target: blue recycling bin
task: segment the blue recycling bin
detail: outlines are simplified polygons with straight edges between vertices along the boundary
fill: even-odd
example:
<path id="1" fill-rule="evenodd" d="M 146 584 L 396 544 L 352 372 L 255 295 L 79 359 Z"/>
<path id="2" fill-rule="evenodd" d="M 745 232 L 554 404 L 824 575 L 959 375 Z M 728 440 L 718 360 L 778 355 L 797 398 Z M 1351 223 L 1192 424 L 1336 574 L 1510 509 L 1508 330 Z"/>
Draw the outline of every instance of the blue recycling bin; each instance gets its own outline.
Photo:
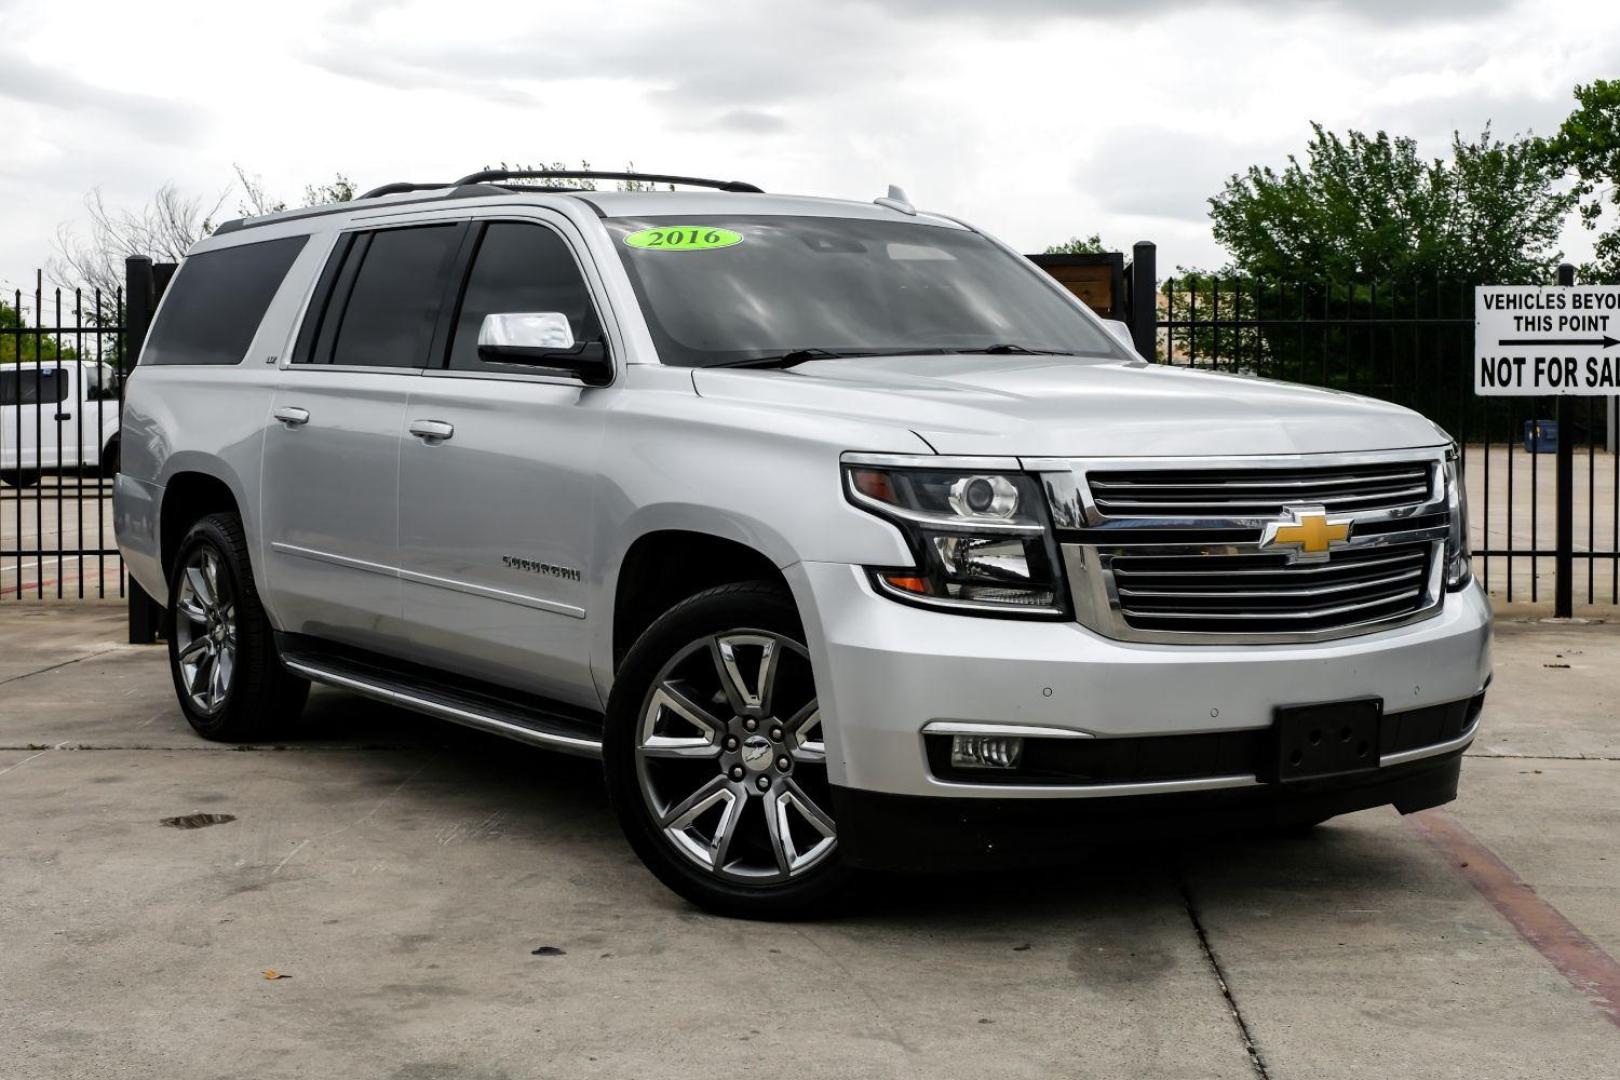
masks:
<path id="1" fill-rule="evenodd" d="M 1524 421 L 1524 443 L 1525 453 L 1556 453 L 1558 441 L 1558 424 L 1556 420 L 1541 419 Z"/>

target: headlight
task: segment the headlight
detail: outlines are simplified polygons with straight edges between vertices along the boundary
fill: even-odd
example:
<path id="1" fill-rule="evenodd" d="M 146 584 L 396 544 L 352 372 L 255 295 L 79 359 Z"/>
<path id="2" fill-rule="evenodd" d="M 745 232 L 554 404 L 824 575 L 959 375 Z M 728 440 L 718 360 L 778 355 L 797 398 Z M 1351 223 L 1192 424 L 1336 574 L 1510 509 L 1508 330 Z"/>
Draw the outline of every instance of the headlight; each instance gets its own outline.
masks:
<path id="1" fill-rule="evenodd" d="M 1031 476 L 1018 473 L 910 468 L 849 464 L 845 466 L 846 494 L 856 506 L 890 520 L 903 531 L 916 563 L 911 568 L 872 568 L 873 585 L 889 596 L 917 604 L 969 613 L 1056 617 L 1066 615 L 1057 550 L 1039 487 Z"/>
<path id="2" fill-rule="evenodd" d="M 1447 452 L 1446 467 L 1447 499 L 1450 516 L 1450 526 L 1446 550 L 1446 586 L 1448 590 L 1459 590 L 1471 581 L 1471 566 L 1467 494 L 1463 481 L 1458 450 L 1455 445 Z"/>

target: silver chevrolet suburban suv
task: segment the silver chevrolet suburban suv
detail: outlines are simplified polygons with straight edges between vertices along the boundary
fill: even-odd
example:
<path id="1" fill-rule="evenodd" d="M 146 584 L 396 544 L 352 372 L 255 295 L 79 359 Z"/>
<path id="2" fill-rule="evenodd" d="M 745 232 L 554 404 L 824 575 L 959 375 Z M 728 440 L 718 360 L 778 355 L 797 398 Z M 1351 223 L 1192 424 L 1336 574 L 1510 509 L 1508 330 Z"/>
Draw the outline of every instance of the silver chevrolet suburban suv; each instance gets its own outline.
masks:
<path id="1" fill-rule="evenodd" d="M 1464 496 L 1452 441 L 1420 414 L 1347 394 L 1154 364 L 1017 251 L 953 217 L 916 211 L 897 190 L 874 203 L 769 195 L 748 184 L 662 177 L 692 190 L 597 191 L 560 186 L 606 174 L 488 172 L 443 185 L 392 184 L 352 203 L 228 223 L 192 250 L 166 293 L 127 389 L 115 507 L 118 542 L 136 582 L 167 604 L 169 653 L 181 711 L 202 736 L 234 742 L 274 737 L 296 718 L 314 681 L 528 743 L 601 759 L 612 802 L 636 853 L 673 890 L 710 910 L 767 918 L 825 911 L 857 870 L 1058 860 L 1143 831 L 1306 826 L 1346 811 L 1389 804 L 1406 813 L 1452 800 L 1489 680 L 1490 605 L 1470 574 Z"/>

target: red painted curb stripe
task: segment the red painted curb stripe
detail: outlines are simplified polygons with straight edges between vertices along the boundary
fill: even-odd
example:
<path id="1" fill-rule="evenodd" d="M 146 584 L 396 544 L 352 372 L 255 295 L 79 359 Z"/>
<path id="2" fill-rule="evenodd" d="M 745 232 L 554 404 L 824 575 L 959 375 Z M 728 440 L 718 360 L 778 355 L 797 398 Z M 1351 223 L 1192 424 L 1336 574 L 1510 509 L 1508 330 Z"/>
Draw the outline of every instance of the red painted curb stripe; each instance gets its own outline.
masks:
<path id="1" fill-rule="evenodd" d="M 1450 814 L 1439 808 L 1408 816 L 1404 819 L 1415 831 L 1454 862 L 1460 872 L 1517 932 L 1615 1025 L 1620 1028 L 1620 963 L 1580 931 Z"/>

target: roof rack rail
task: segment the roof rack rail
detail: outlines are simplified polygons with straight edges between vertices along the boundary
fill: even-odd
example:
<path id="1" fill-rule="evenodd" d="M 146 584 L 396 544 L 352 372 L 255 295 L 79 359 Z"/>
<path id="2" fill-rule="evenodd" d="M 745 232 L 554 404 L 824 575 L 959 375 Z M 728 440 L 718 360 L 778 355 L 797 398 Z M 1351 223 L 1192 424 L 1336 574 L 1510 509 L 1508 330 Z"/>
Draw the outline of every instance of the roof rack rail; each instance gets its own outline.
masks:
<path id="1" fill-rule="evenodd" d="M 510 180 L 546 178 L 628 180 L 705 187 L 731 192 L 763 193 L 763 189 L 751 183 L 733 180 L 727 181 L 674 175 L 631 172 L 614 172 L 583 170 L 517 170 L 496 169 L 480 171 L 458 179 L 456 186 Z"/>
<path id="2" fill-rule="evenodd" d="M 449 187 L 453 185 L 443 182 L 394 182 L 371 189 L 356 197 L 356 199 L 367 199 L 386 195 Z"/>

